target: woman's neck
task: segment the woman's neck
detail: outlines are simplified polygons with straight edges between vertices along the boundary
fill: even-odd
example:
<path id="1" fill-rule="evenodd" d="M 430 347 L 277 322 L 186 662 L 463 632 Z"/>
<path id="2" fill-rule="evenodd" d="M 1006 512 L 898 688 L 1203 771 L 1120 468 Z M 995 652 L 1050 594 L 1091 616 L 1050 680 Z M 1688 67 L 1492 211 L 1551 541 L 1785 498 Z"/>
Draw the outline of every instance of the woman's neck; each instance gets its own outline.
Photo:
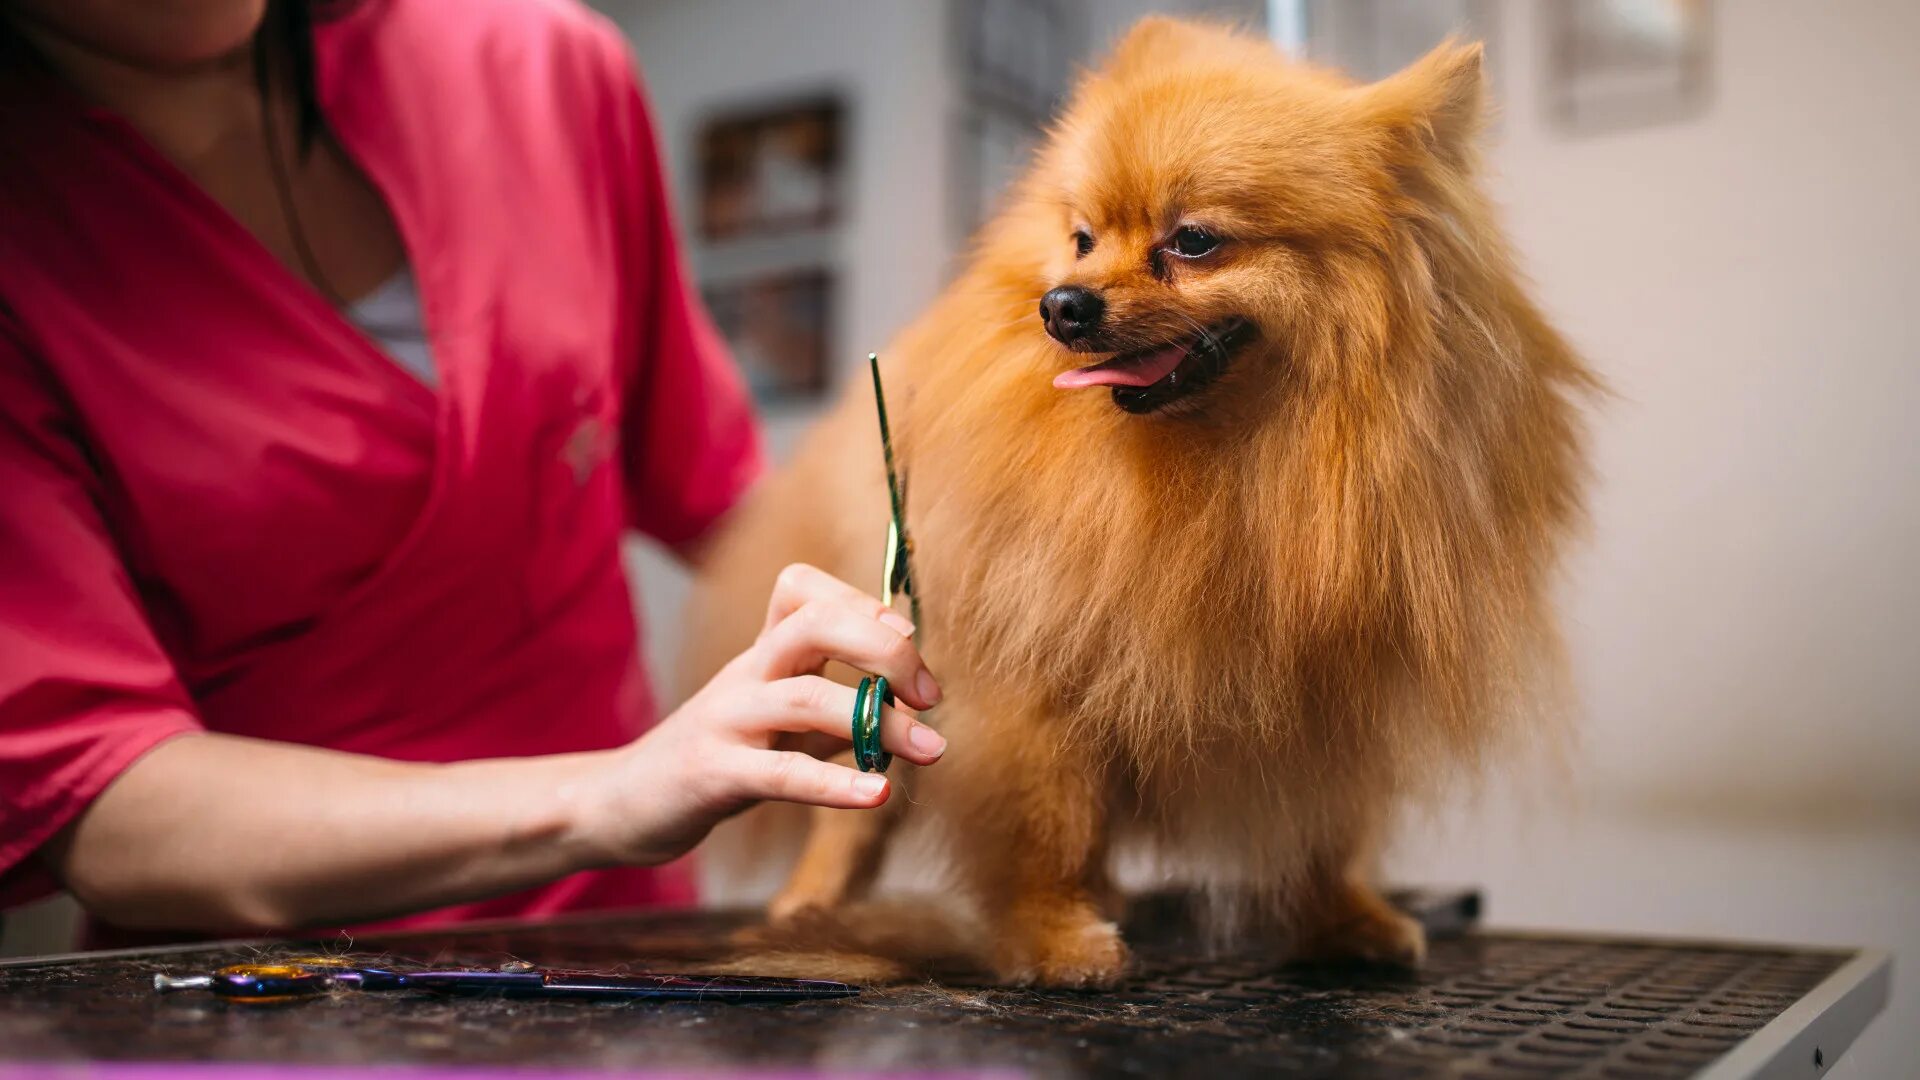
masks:
<path id="1" fill-rule="evenodd" d="M 404 264 L 405 253 L 383 198 L 322 126 L 310 133 L 302 133 L 295 96 L 282 74 L 292 65 L 277 66 L 265 103 L 257 75 L 254 36 L 199 63 L 164 66 L 133 62 L 0 8 L 25 40 L 80 94 L 120 116 L 285 265 L 338 306 L 368 293 Z"/>
<path id="2" fill-rule="evenodd" d="M 219 56 L 189 65 L 162 67 L 140 64 L 101 51 L 24 17 L 12 22 L 13 27 L 67 83 L 87 99 L 125 119 L 162 153 L 195 174 L 202 165 L 217 159 L 237 144 L 259 144 L 263 134 L 262 100 L 252 42 Z"/>

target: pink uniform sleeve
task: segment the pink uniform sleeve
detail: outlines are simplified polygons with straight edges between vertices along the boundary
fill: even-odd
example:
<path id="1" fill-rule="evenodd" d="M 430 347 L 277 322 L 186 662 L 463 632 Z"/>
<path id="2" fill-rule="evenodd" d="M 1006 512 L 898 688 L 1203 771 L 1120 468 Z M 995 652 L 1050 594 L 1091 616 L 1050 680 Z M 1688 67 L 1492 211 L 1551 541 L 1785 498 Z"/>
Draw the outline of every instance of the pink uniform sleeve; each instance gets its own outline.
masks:
<path id="1" fill-rule="evenodd" d="M 170 737 L 201 729 L 188 696 L 148 625 L 134 586 L 97 509 L 98 481 L 60 401 L 15 338 L 0 311 L 0 908 L 36 899 L 59 887 L 45 867 L 30 857 L 49 837 L 72 820 L 138 757 Z"/>
<path id="2" fill-rule="evenodd" d="M 687 278 L 673 225 L 650 118 L 632 65 L 621 45 L 618 51 L 617 136 L 624 144 L 614 159 L 630 173 L 617 188 L 628 194 L 625 212 L 629 293 L 637 321 L 637 349 L 629 382 L 622 439 L 630 524 L 672 547 L 698 540 L 744 493 L 762 469 L 762 455 L 756 419 L 745 383 Z"/>

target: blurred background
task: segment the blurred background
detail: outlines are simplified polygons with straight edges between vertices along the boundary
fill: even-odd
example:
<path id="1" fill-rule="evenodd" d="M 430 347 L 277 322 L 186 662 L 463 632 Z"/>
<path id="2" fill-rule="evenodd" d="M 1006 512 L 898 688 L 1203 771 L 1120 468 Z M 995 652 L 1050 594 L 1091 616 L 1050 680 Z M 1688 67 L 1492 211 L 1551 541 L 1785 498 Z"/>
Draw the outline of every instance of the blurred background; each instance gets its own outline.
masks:
<path id="1" fill-rule="evenodd" d="M 1282 47 L 1369 78 L 1389 73 L 1452 32 L 1485 41 L 1498 116 L 1490 130 L 1491 185 L 1544 306 L 1618 392 L 1593 418 L 1592 532 L 1568 563 L 1562 605 L 1579 691 L 1581 743 L 1566 772 L 1517 777 L 1409 829 L 1391 860 L 1396 880 L 1483 886 L 1494 924 L 1894 948 L 1895 1003 L 1847 1057 L 1852 1076 L 1908 1076 L 1920 1050 L 1920 824 L 1920 516 L 1920 321 L 1912 314 L 1920 278 L 1920 4 L 1754 0 L 1194 0 L 603 0 L 596 5 L 629 35 L 647 82 L 691 260 L 710 305 L 753 380 L 777 452 L 952 276 L 968 240 L 1082 65 L 1149 10 L 1227 18 L 1272 36 Z M 685 583 L 659 554 L 636 546 L 633 556 L 655 672 L 670 673 Z M 8 923 L 8 952 L 44 941 L 66 916 L 52 906 Z"/>

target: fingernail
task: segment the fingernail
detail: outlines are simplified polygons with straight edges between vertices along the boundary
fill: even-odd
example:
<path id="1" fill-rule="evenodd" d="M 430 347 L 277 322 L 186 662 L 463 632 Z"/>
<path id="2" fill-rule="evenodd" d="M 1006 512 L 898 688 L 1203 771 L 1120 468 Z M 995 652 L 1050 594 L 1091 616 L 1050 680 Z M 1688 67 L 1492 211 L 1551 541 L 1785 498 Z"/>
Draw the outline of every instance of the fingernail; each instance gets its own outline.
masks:
<path id="1" fill-rule="evenodd" d="M 916 723 L 910 726 L 909 741 L 913 748 L 925 756 L 936 757 L 943 753 L 947 743 L 941 735 L 928 726 Z"/>
<path id="2" fill-rule="evenodd" d="M 915 631 L 915 626 L 911 621 L 894 611 L 888 610 L 878 616 L 879 621 L 895 630 L 903 636 L 911 637 Z"/>
<path id="3" fill-rule="evenodd" d="M 919 696 L 930 706 L 935 704 L 941 699 L 941 691 L 930 672 L 923 669 L 919 673 L 916 680 L 916 686 Z"/>
<path id="4" fill-rule="evenodd" d="M 857 797 L 864 799 L 877 798 L 885 789 L 887 782 L 885 776 L 874 774 L 861 774 L 856 776 L 852 782 L 853 789 Z"/>

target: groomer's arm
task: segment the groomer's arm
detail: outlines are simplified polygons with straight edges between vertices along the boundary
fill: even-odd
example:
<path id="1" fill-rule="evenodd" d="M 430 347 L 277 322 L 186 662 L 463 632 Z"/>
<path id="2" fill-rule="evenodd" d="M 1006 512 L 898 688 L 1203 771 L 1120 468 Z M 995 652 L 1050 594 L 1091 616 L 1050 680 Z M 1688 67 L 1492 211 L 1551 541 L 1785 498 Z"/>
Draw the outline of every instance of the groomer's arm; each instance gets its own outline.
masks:
<path id="1" fill-rule="evenodd" d="M 888 676 L 909 706 L 929 707 L 939 696 L 899 618 L 846 584 L 810 567 L 795 567 L 780 575 L 761 637 L 679 710 L 634 744 L 610 751 L 441 765 L 413 764 L 211 733 L 174 737 L 135 762 L 40 853 L 86 908 L 124 927 L 244 932 L 366 920 L 495 895 L 595 866 L 660 863 L 688 851 L 720 820 L 757 800 L 780 799 L 839 808 L 875 808 L 889 796 L 885 780 L 776 746 L 797 733 L 819 753 L 842 748 L 849 732 L 854 692 L 817 675 L 828 658 Z M 937 761 L 945 741 L 903 711 L 883 713 L 883 744 L 892 752 L 922 766 Z"/>
<path id="2" fill-rule="evenodd" d="M 534 884 L 602 861 L 584 824 L 596 754 L 422 766 L 220 733 L 175 737 L 136 761 L 42 852 L 59 878 L 92 914 L 122 927 L 256 933 L 317 923 L 362 921 L 475 898 Z"/>

